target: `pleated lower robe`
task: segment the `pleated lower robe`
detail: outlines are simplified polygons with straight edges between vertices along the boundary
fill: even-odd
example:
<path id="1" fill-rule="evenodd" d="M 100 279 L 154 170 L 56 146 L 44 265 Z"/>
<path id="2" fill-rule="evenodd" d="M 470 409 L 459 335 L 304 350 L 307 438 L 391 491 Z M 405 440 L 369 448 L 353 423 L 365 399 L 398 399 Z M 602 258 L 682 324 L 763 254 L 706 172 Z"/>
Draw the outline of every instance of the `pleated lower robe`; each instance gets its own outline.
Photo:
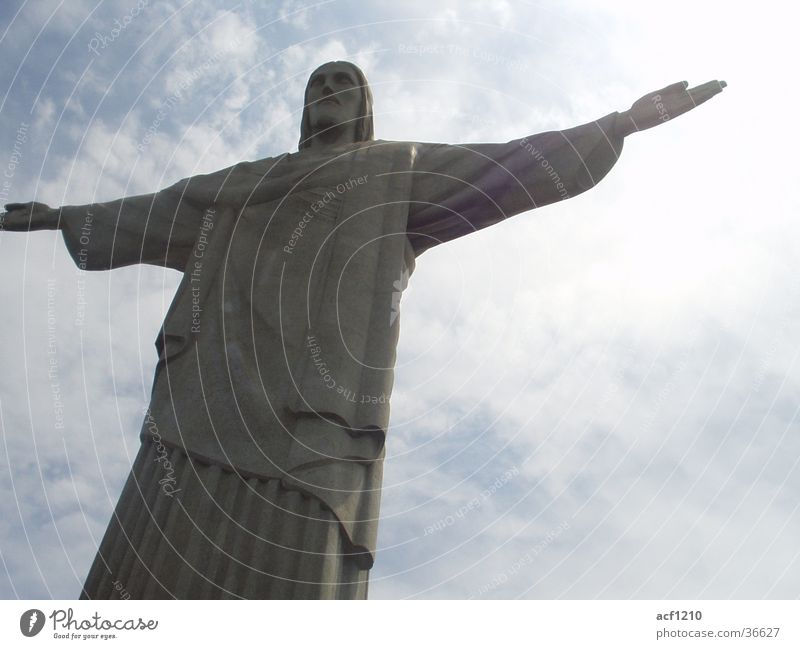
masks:
<path id="1" fill-rule="evenodd" d="M 360 568 L 357 554 L 353 553 L 333 512 L 317 498 L 282 486 L 280 479 L 246 478 L 219 466 L 191 460 L 182 449 L 170 448 L 169 461 L 175 482 L 165 489 L 164 470 L 155 442 L 143 442 L 81 594 L 81 599 L 164 599 L 179 596 L 194 599 L 238 598 L 251 599 L 367 599 L 369 570 Z"/>

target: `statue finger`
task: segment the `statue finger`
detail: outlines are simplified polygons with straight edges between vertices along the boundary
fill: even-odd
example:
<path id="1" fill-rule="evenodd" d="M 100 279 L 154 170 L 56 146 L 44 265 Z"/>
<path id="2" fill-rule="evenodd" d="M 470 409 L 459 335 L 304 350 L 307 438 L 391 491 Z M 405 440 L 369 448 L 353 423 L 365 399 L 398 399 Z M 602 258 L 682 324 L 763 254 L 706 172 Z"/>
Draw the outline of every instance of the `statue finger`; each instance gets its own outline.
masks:
<path id="1" fill-rule="evenodd" d="M 32 211 L 48 211 L 51 209 L 49 205 L 39 202 L 30 201 L 32 202 L 18 203 L 8 203 L 4 205 L 4 210 L 9 211 L 23 210 Z"/>
<path id="2" fill-rule="evenodd" d="M 723 90 L 727 83 L 714 80 L 700 85 L 689 90 L 689 95 L 695 107 L 696 106 L 706 101 Z"/>
<path id="3" fill-rule="evenodd" d="M 29 208 L 31 205 L 31 203 L 8 203 L 4 205 L 4 209 L 8 212 L 13 211 Z"/>
<path id="4" fill-rule="evenodd" d="M 671 84 L 657 92 L 662 95 L 679 94 L 685 93 L 688 86 L 688 81 L 683 81 Z"/>

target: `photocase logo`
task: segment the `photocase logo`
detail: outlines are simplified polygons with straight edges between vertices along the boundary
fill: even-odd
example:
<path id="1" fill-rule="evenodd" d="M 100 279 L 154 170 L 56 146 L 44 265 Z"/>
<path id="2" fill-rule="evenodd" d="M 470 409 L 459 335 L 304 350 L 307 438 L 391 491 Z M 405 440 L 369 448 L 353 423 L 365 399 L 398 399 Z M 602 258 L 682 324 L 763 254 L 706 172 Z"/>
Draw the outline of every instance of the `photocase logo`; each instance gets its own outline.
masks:
<path id="1" fill-rule="evenodd" d="M 408 286 L 410 274 L 407 268 L 404 268 L 399 279 L 393 282 L 393 289 L 389 326 L 392 326 L 400 313 L 400 302 L 403 292 Z"/>
<path id="2" fill-rule="evenodd" d="M 32 637 L 37 635 L 42 629 L 45 623 L 45 615 L 40 609 L 30 609 L 22 614 L 20 621 L 20 629 L 23 635 L 27 637 Z"/>

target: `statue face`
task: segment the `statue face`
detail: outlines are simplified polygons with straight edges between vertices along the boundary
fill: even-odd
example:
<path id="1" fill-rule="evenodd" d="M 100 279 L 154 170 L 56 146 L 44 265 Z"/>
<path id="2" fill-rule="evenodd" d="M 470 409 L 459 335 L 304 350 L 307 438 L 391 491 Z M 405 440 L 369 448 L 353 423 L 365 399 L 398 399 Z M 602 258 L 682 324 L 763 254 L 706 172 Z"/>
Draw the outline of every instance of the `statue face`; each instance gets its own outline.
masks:
<path id="1" fill-rule="evenodd" d="M 360 118 L 361 92 L 358 81 L 350 67 L 337 63 L 330 63 L 322 66 L 314 72 L 309 80 L 307 92 L 308 112 L 311 127 L 314 132 L 342 125 L 354 125 L 356 119 Z"/>

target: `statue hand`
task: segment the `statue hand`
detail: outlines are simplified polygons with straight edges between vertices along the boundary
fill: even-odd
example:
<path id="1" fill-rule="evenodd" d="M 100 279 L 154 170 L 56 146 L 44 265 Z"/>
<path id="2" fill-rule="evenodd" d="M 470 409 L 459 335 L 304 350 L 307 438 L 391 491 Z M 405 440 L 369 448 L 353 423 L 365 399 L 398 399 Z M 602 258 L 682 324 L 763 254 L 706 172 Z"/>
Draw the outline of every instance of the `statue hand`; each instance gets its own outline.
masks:
<path id="1" fill-rule="evenodd" d="M 43 203 L 34 202 L 26 203 L 9 203 L 5 205 L 6 212 L 0 215 L 0 230 L 18 231 L 51 230 L 60 228 L 59 209 L 54 209 Z"/>
<path id="2" fill-rule="evenodd" d="M 617 125 L 618 131 L 623 135 L 652 128 L 691 110 L 720 92 L 727 86 L 726 82 L 714 80 L 690 89 L 685 81 L 672 84 L 662 89 L 648 94 L 638 100 L 632 105 L 631 109 L 620 114 Z"/>

